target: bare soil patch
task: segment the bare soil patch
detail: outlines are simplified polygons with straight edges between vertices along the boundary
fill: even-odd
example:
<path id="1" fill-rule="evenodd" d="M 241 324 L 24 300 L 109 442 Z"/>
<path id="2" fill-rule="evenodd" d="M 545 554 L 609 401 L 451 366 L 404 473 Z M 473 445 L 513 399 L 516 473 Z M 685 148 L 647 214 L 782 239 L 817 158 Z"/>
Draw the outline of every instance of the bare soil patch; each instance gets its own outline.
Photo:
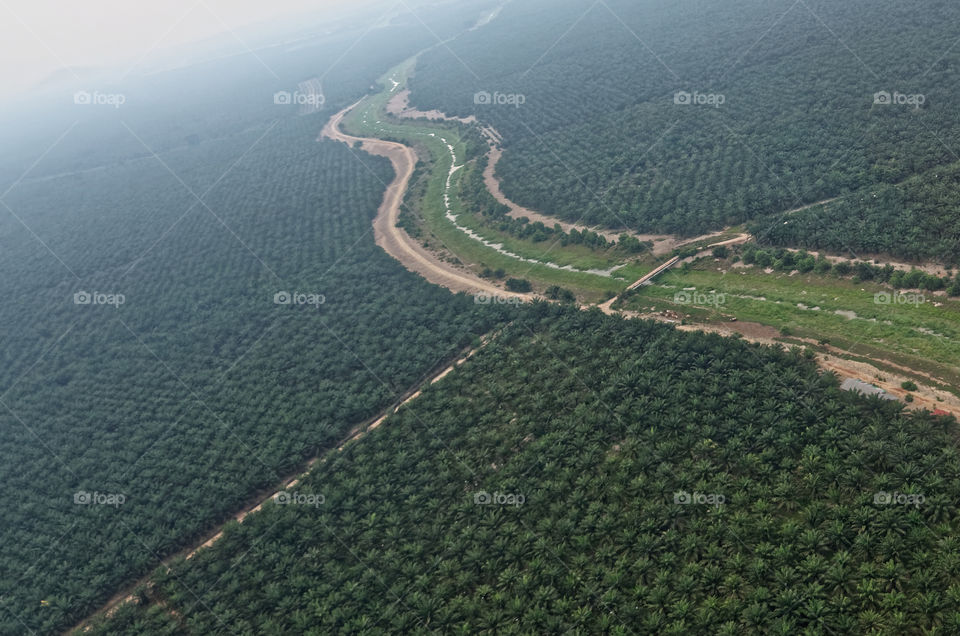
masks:
<path id="1" fill-rule="evenodd" d="M 469 273 L 455 269 L 451 264 L 445 263 L 432 254 L 397 225 L 403 200 L 418 160 L 415 152 L 403 144 L 376 139 L 355 137 L 342 132 L 340 128 L 343 118 L 356 104 L 332 116 L 319 137 L 345 143 L 350 147 L 359 142 L 362 150 L 371 154 L 388 158 L 393 165 L 396 175 L 394 180 L 388 187 L 373 224 L 376 244 L 410 270 L 422 276 L 430 282 L 447 288 L 455 292 L 484 293 L 513 297 L 525 297 L 504 290 L 491 283 Z"/>
<path id="2" fill-rule="evenodd" d="M 455 117 L 449 116 L 439 110 L 423 111 L 413 108 L 409 105 L 410 89 L 404 89 L 393 96 L 389 101 L 386 108 L 388 113 L 393 116 L 401 118 L 414 119 L 426 119 L 432 121 L 455 121 L 466 124 L 476 123 L 477 119 L 473 116 L 465 117 Z"/>

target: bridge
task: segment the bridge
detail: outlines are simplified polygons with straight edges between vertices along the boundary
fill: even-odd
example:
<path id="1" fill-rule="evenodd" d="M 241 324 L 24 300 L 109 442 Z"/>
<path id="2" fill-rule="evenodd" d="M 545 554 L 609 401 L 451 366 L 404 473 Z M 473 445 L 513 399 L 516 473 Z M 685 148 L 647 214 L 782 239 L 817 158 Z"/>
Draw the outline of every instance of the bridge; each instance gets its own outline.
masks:
<path id="1" fill-rule="evenodd" d="M 681 258 L 677 256 L 670 259 L 639 279 L 628 287 L 626 291 L 631 291 L 649 282 L 658 275 L 674 266 Z"/>

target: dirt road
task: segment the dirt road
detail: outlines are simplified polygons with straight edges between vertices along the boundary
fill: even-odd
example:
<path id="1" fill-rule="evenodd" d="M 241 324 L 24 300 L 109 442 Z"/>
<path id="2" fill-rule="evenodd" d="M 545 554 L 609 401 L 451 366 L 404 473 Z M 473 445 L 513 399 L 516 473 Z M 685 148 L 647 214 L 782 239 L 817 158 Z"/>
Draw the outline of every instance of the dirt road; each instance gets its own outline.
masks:
<path id="1" fill-rule="evenodd" d="M 564 231 L 569 233 L 573 228 L 581 232 L 588 229 L 597 233 L 612 241 L 616 241 L 621 233 L 600 228 L 589 228 L 585 226 L 566 222 L 519 205 L 506 197 L 502 190 L 501 183 L 495 174 L 496 167 L 504 152 L 498 147 L 491 145 L 486 168 L 484 172 L 484 179 L 486 187 L 498 202 L 509 208 L 508 216 L 517 219 L 524 217 L 528 218 L 531 223 L 540 222 L 551 228 L 558 223 Z M 669 239 L 670 237 L 663 237 L 650 235 L 658 239 Z"/>
<path id="2" fill-rule="evenodd" d="M 416 154 L 411 148 L 399 143 L 370 138 L 358 138 L 342 132 L 340 128 L 344 116 L 358 104 L 354 104 L 333 116 L 325 126 L 319 137 L 345 143 L 349 146 L 359 142 L 362 150 L 371 154 L 388 158 L 393 165 L 396 175 L 394 180 L 388 187 L 374 223 L 375 241 L 381 248 L 411 271 L 420 275 L 430 282 L 456 292 L 481 293 L 509 297 L 526 297 L 519 294 L 511 293 L 437 258 L 397 226 L 400 210 L 411 178 L 418 161 Z"/>
<path id="3" fill-rule="evenodd" d="M 508 215 L 515 219 L 526 217 L 531 222 L 540 222 L 550 228 L 557 224 L 567 233 L 575 229 L 581 232 L 588 229 L 603 236 L 609 241 L 616 241 L 621 233 L 627 233 L 641 241 L 652 243 L 654 256 L 663 256 L 680 247 L 724 235 L 726 231 L 719 231 L 688 239 L 681 239 L 674 235 L 654 234 L 641 234 L 627 230 L 619 231 L 570 223 L 522 206 L 509 199 L 503 192 L 501 182 L 496 175 L 496 168 L 503 155 L 501 147 L 502 136 L 490 126 L 480 126 L 490 146 L 487 165 L 483 175 L 487 189 L 496 200 L 509 208 Z M 388 103 L 387 110 L 389 114 L 398 118 L 455 121 L 463 123 L 477 123 L 476 117 L 460 118 L 449 116 L 438 110 L 420 111 L 409 107 L 410 90 L 406 89 L 397 93 Z M 863 254 L 859 259 L 870 262 L 876 260 L 884 264 L 889 263 L 897 269 L 905 271 L 919 269 L 931 275 L 946 276 L 950 269 L 935 263 L 908 263 L 893 261 L 882 255 Z M 832 197 L 786 211 L 787 215 L 834 202 L 839 197 Z M 751 234 L 742 234 L 709 247 L 743 244 L 753 239 Z M 833 263 L 853 260 L 841 256 L 825 255 Z M 816 257 L 820 252 L 808 251 Z M 801 251 L 794 248 L 786 248 L 793 252 Z"/>
<path id="4" fill-rule="evenodd" d="M 482 337 L 480 345 L 462 354 L 452 363 L 430 373 L 428 377 L 401 395 L 395 403 L 380 414 L 354 427 L 337 447 L 314 457 L 307 462 L 305 470 L 284 480 L 284 485 L 280 490 L 264 495 L 257 496 L 255 501 L 233 515 L 230 519 L 242 523 L 247 516 L 262 509 L 268 500 L 273 499 L 281 493 L 297 486 L 310 472 L 316 464 L 323 462 L 333 455 L 377 428 L 391 415 L 421 395 L 424 388 L 441 380 L 472 357 L 496 336 L 496 332 Z M 123 604 L 134 601 L 134 592 L 139 586 L 149 584 L 151 573 L 118 593 L 96 612 L 68 631 L 69 634 L 80 633 L 87 631 L 92 620 L 100 616 L 110 616 Z M 215 544 L 223 535 L 224 522 L 210 533 L 200 544 L 183 550 L 163 560 L 161 566 L 168 566 L 174 561 L 180 558 L 191 559 L 201 550 Z"/>
<path id="5" fill-rule="evenodd" d="M 508 215 L 516 220 L 525 217 L 532 223 L 539 222 L 550 228 L 559 223 L 564 232 L 589 230 L 603 236 L 609 241 L 617 241 L 621 233 L 628 233 L 643 242 L 650 242 L 654 244 L 654 255 L 667 254 L 679 245 L 700 240 L 706 237 L 700 237 L 681 242 L 674 235 L 640 234 L 628 230 L 618 231 L 566 222 L 519 205 L 511 200 L 503 193 L 500 180 L 495 175 L 496 167 L 502 157 L 503 152 L 499 145 L 503 139 L 493 127 L 481 127 L 482 131 L 490 144 L 487 167 L 484 172 L 484 179 L 487 189 L 496 200 L 509 208 Z M 387 106 L 387 112 L 392 116 L 404 119 L 426 119 L 432 121 L 454 121 L 466 124 L 478 123 L 474 116 L 463 118 L 449 116 L 439 110 L 425 111 L 416 110 L 409 106 L 410 89 L 404 89 L 391 98 Z"/>
<path id="6" fill-rule="evenodd" d="M 388 191 L 375 224 L 378 244 L 413 271 L 420 273 L 432 282 L 457 290 L 475 291 L 477 283 L 484 286 L 479 290 L 494 293 L 504 293 L 485 282 L 453 270 L 451 265 L 439 261 L 410 239 L 406 233 L 395 227 L 400 204 L 417 159 L 412 150 L 400 144 L 372 139 L 361 139 L 342 133 L 338 127 L 350 107 L 333 117 L 324 129 L 322 136 L 350 144 L 360 141 L 364 150 L 391 159 L 399 177 Z M 819 355 L 816 362 L 825 370 L 832 371 L 842 378 L 850 377 L 871 381 L 901 399 L 908 393 L 898 386 L 907 376 L 896 376 L 869 364 L 846 360 L 841 357 Z M 503 153 L 498 146 L 496 131 L 487 130 L 487 138 L 491 143 L 490 158 L 484 177 L 488 189 L 497 200 L 511 208 L 511 216 L 526 216 L 532 221 L 540 221 L 550 226 L 559 221 L 513 203 L 503 193 L 494 169 Z M 777 331 L 769 326 L 739 322 L 728 325 L 677 325 L 678 329 L 686 331 L 701 330 L 729 335 L 738 334 L 751 341 L 766 344 L 776 344 Z M 960 416 L 960 399 L 926 385 L 915 393 L 912 408 L 942 409 Z M 663 253 L 684 245 L 721 237 L 725 232 L 717 232 L 681 241 L 674 236 L 633 234 L 642 240 L 653 240 L 657 248 L 654 253 Z M 748 233 L 739 235 L 707 246 L 698 256 L 702 256 L 715 246 L 740 244 L 753 239 Z M 646 318 L 663 319 L 659 316 L 640 315 L 612 310 L 615 298 L 598 306 L 604 313 Z M 566 232 L 572 229 L 584 230 L 583 226 L 559 222 Z M 613 240 L 619 235 L 608 230 L 598 232 Z M 896 262 L 897 268 L 910 266 Z M 440 112 L 438 118 L 446 118 Z"/>

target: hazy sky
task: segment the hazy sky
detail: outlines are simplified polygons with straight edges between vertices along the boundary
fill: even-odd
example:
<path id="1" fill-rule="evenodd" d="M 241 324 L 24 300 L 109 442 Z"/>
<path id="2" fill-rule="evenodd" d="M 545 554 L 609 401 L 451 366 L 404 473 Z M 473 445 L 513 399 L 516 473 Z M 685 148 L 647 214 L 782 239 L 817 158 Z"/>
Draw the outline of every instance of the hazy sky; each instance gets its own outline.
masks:
<path id="1" fill-rule="evenodd" d="M 155 2 L 139 0 L 0 0 L 0 93 L 7 94 L 24 90 L 45 79 L 52 72 L 67 66 L 83 67 L 116 65 L 125 69 L 149 52 L 199 40 L 243 26 L 308 11 L 315 12 L 357 4 L 348 0 L 166 0 Z"/>

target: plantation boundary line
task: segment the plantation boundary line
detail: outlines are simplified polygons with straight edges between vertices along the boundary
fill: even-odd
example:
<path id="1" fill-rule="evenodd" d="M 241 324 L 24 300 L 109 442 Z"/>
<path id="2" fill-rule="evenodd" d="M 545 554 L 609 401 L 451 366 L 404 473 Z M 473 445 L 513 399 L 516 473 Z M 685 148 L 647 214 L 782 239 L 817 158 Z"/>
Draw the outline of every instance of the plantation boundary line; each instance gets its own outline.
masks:
<path id="1" fill-rule="evenodd" d="M 295 487 L 308 475 L 317 464 L 342 451 L 349 444 L 362 438 L 369 432 L 376 429 L 390 416 L 398 412 L 400 408 L 420 396 L 425 388 L 439 381 L 468 360 L 504 330 L 505 326 L 496 331 L 482 336 L 480 346 L 463 348 L 452 361 L 446 360 L 436 366 L 394 400 L 388 407 L 352 428 L 342 440 L 334 446 L 322 451 L 307 461 L 304 467 L 282 479 L 283 485 L 278 489 L 271 488 L 254 495 L 251 502 L 203 535 L 201 539 L 165 558 L 147 574 L 125 587 L 97 610 L 63 633 L 75 634 L 87 631 L 94 620 L 101 616 L 109 616 L 122 605 L 133 600 L 136 588 L 149 584 L 157 567 L 167 567 L 180 558 L 190 559 L 201 550 L 214 544 L 223 536 L 224 527 L 232 521 L 242 522 L 248 515 L 261 509 L 266 502 L 285 490 Z"/>

